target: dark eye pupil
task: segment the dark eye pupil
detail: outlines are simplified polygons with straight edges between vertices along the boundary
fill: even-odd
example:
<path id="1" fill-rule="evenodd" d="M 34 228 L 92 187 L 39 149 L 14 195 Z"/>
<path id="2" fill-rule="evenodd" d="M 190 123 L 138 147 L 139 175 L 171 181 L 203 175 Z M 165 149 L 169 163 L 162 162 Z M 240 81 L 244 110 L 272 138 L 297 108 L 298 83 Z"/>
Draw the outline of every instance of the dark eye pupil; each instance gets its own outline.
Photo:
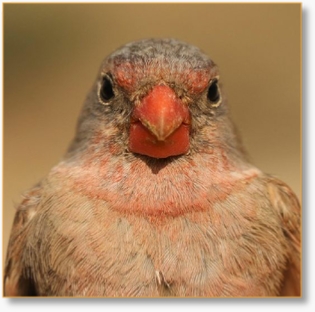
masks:
<path id="1" fill-rule="evenodd" d="M 105 76 L 103 79 L 101 88 L 100 93 L 101 98 L 103 101 L 107 101 L 114 97 L 114 94 L 111 80 L 107 77 Z"/>
<path id="2" fill-rule="evenodd" d="M 208 90 L 207 96 L 210 101 L 213 102 L 217 102 L 219 100 L 220 96 L 220 95 L 217 83 L 218 83 L 217 79 L 214 79 L 214 80 L 210 86 Z"/>

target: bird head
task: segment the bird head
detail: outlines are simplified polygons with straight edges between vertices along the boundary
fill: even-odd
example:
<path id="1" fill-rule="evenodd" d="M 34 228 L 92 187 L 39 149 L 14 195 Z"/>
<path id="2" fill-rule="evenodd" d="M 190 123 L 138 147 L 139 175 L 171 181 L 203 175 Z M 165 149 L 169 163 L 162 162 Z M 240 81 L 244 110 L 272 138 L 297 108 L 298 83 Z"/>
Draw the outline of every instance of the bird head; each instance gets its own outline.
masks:
<path id="1" fill-rule="evenodd" d="M 163 159 L 175 156 L 184 156 L 211 145 L 211 140 L 218 138 L 223 131 L 225 135 L 234 131 L 226 131 L 230 126 L 227 112 L 219 82 L 220 77 L 216 64 L 206 55 L 196 47 L 173 39 L 149 39 L 128 44 L 117 50 L 106 58 L 102 64 L 96 82 L 87 98 L 79 123 L 76 137 L 69 151 L 81 149 L 83 145 L 93 139 L 103 146 L 110 146 L 112 152 L 139 155 L 156 159 Z M 225 129 L 220 131 L 220 124 Z"/>

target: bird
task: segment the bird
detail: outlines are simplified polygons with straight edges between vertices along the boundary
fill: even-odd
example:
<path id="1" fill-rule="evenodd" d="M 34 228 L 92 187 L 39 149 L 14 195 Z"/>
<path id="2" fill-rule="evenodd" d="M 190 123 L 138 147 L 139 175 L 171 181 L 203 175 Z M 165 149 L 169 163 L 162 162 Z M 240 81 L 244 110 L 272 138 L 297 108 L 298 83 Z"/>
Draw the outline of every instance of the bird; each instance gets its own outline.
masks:
<path id="1" fill-rule="evenodd" d="M 86 98 L 78 121 L 75 135 L 63 157 L 42 180 L 24 194 L 16 211 L 8 245 L 4 278 L 4 296 L 19 296 L 152 298 L 163 297 L 258 297 L 301 296 L 301 205 L 290 187 L 276 177 L 263 172 L 251 163 L 236 127 L 231 119 L 218 67 L 211 58 L 196 46 L 171 38 L 151 38 L 128 43 L 111 53 L 102 63 L 96 79 Z"/>

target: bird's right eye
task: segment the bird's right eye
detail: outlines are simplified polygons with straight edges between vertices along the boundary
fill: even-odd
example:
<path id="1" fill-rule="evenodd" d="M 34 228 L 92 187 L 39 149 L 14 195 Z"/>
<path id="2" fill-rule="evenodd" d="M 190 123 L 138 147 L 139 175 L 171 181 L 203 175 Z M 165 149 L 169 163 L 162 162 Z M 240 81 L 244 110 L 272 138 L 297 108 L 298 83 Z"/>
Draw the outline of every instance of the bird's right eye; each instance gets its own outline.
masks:
<path id="1" fill-rule="evenodd" d="M 102 81 L 101 84 L 100 93 L 100 97 L 102 101 L 107 102 L 115 96 L 113 89 L 112 81 L 111 81 L 110 77 L 106 76 L 104 76 Z"/>

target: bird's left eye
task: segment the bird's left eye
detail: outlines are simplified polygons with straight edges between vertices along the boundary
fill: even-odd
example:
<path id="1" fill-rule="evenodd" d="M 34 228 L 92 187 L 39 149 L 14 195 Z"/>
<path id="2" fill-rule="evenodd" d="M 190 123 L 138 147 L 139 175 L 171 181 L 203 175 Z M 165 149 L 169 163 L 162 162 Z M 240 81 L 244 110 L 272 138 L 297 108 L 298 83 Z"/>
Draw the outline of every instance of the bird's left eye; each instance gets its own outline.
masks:
<path id="1" fill-rule="evenodd" d="M 213 79 L 208 89 L 207 97 L 211 102 L 216 103 L 220 98 L 220 94 L 218 85 L 218 81 L 215 77 L 215 79 Z"/>
<path id="2" fill-rule="evenodd" d="M 109 76 L 104 76 L 102 81 L 101 84 L 100 93 L 100 97 L 102 101 L 107 102 L 112 98 L 114 97 L 114 94 L 112 82 Z"/>

